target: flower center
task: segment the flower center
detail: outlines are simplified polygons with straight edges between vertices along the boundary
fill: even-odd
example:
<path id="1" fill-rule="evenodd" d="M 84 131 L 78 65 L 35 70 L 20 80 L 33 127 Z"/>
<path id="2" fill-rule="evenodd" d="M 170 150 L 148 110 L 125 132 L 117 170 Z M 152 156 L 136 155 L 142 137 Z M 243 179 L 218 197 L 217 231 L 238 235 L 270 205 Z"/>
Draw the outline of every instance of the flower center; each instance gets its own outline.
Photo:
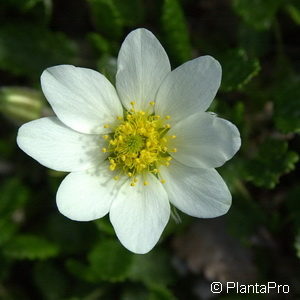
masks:
<path id="1" fill-rule="evenodd" d="M 168 149 L 168 141 L 177 137 L 167 134 L 171 126 L 165 122 L 171 117 L 169 115 L 163 118 L 157 115 L 151 114 L 146 111 L 137 111 L 134 107 L 134 102 L 131 102 L 132 108 L 124 113 L 124 117 L 117 117 L 118 123 L 113 129 L 113 133 L 102 136 L 107 142 L 107 147 L 102 149 L 103 152 L 108 152 L 109 168 L 112 171 L 117 171 L 119 175 L 115 176 L 116 181 L 120 175 L 125 175 L 131 178 L 131 185 L 134 186 L 137 181 L 137 175 L 144 174 L 144 185 L 148 185 L 145 174 L 151 173 L 158 177 L 160 165 L 169 166 L 172 159 L 169 153 L 178 151 L 175 149 Z M 110 128 L 110 124 L 105 124 L 104 128 Z M 152 101 L 149 105 L 155 105 Z M 164 179 L 160 181 L 164 184 Z"/>

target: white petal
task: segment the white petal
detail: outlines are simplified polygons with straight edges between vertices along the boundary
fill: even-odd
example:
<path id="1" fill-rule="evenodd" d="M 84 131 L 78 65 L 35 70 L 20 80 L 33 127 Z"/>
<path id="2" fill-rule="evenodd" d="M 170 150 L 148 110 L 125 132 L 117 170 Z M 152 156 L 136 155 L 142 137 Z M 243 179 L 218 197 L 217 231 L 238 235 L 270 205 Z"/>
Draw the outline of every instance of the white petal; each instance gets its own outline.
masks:
<path id="1" fill-rule="evenodd" d="M 57 193 L 56 200 L 59 211 L 68 218 L 78 221 L 88 221 L 100 218 L 107 214 L 110 208 L 112 201 L 116 196 L 120 187 L 120 182 L 113 179 L 113 174 L 108 168 L 108 164 L 105 163 L 97 169 L 81 172 L 71 173 L 65 177 L 60 186 Z"/>
<path id="2" fill-rule="evenodd" d="M 193 115 L 183 120 L 170 129 L 169 134 L 172 135 L 176 135 L 176 138 L 171 142 L 170 147 L 178 148 L 176 153 L 171 153 L 173 157 L 182 163 L 190 167 L 211 168 L 219 167 L 234 156 L 235 153 L 239 150 L 241 143 L 240 135 L 238 130 L 235 125 L 226 120 L 217 117 L 217 116 L 207 112 L 201 112 Z"/>
<path id="3" fill-rule="evenodd" d="M 44 94 L 51 105 L 58 118 L 69 127 L 80 132 L 87 133 L 103 133 L 108 130 L 103 128 L 104 124 L 111 123 L 115 121 L 117 115 L 122 115 L 122 107 L 114 87 L 102 74 L 90 69 L 76 67 L 69 65 L 61 65 L 49 68 L 44 71 L 41 77 L 41 83 Z"/>
<path id="4" fill-rule="evenodd" d="M 89 135 L 79 133 L 67 127 L 55 117 L 49 117 L 32 121 L 21 126 L 18 132 L 17 141 L 18 146 L 26 153 L 43 165 L 49 168 L 60 171 L 77 171 L 87 169 L 100 163 L 108 156 L 101 151 L 103 140 L 99 135 Z"/>
<path id="5" fill-rule="evenodd" d="M 143 180 L 139 180 L 136 186 L 132 187 L 128 182 L 123 185 L 116 199 L 113 201 L 110 212 L 110 220 L 113 225 L 117 235 L 122 244 L 128 249 L 133 252 L 142 254 L 151 250 L 160 238 L 162 232 L 168 221 L 170 213 L 170 209 L 167 194 L 162 185 L 157 178 L 152 175 L 148 175 L 147 178 L 149 185 L 145 186 L 143 184 Z"/>
<path id="6" fill-rule="evenodd" d="M 166 181 L 164 185 L 169 197 L 170 202 L 175 205 L 178 209 L 191 216 L 203 218 L 210 218 L 219 216 L 225 214 L 231 206 L 231 195 L 225 183 L 222 178 L 215 169 L 204 169 L 187 167 L 173 160 L 169 167 L 160 167 L 160 177 Z"/>
<path id="7" fill-rule="evenodd" d="M 220 85 L 221 79 L 221 66 L 215 59 L 209 56 L 203 56 L 187 62 L 169 73 L 160 87 L 156 98 L 155 113 L 162 116 L 170 115 L 171 117 L 170 123 L 174 124 L 194 113 L 204 111 L 208 108 L 215 96 Z"/>
<path id="8" fill-rule="evenodd" d="M 155 96 L 160 85 L 165 77 L 171 70 L 169 60 L 167 55 L 160 43 L 152 33 L 145 29 L 137 29 L 129 34 L 124 41 L 121 47 L 118 58 L 118 69 L 116 77 L 116 85 L 118 93 L 123 104 L 127 109 L 131 108 L 130 102 L 136 102 L 135 108 L 139 110 L 151 109 L 148 103 L 155 100 Z"/>

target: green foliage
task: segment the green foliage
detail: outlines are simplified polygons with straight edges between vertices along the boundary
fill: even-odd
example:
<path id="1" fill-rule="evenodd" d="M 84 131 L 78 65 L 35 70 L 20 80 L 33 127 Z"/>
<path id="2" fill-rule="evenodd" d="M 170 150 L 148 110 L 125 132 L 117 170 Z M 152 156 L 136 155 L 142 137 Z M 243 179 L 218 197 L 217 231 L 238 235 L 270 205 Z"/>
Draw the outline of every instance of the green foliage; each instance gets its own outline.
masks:
<path id="1" fill-rule="evenodd" d="M 258 30 L 265 30 L 269 28 L 274 20 L 276 14 L 283 0 L 232 0 L 233 8 L 238 15 L 243 18 L 244 21 Z"/>
<path id="2" fill-rule="evenodd" d="M 74 55 L 74 44 L 62 33 L 55 33 L 38 26 L 27 23 L 23 24 L 8 24 L 0 26 L 0 68 L 15 75 L 25 75 L 34 80 L 38 79 L 44 69 L 49 66 L 65 63 L 71 63 Z"/>
<path id="3" fill-rule="evenodd" d="M 279 181 L 280 177 L 285 174 L 291 171 L 295 168 L 295 164 L 298 162 L 299 158 L 298 154 L 296 152 L 288 150 L 288 143 L 283 141 L 270 139 L 264 142 L 259 148 L 257 155 L 252 159 L 246 161 L 245 174 L 245 179 L 252 182 L 257 186 L 269 188 L 274 188 Z"/>
<path id="4" fill-rule="evenodd" d="M 298 25 L 300 25 L 300 2 L 296 0 L 291 0 L 287 2 L 286 9 L 293 21 Z"/>
<path id="5" fill-rule="evenodd" d="M 53 300 L 62 299 L 68 287 L 68 283 L 65 276 L 58 267 L 53 264 L 52 262 L 48 261 L 39 262 L 35 265 L 34 272 L 34 280 L 38 288 L 43 296 L 43 299 L 49 300 Z"/>
<path id="6" fill-rule="evenodd" d="M 177 63 L 182 63 L 191 58 L 191 47 L 187 25 L 185 17 L 181 7 L 178 0 L 164 0 L 163 4 L 162 15 L 162 26 L 164 30 L 167 44 L 170 55 L 175 59 Z"/>
<path id="7" fill-rule="evenodd" d="M 297 257 L 300 259 L 300 232 L 298 232 L 296 236 L 294 244 L 296 252 Z"/>
<path id="8" fill-rule="evenodd" d="M 153 252 L 143 255 L 134 255 L 133 260 L 129 274 L 129 279 L 136 281 L 140 281 L 149 286 L 163 285 L 167 285 L 171 283 L 173 279 L 172 269 L 170 265 L 170 261 L 167 253 L 163 251 L 151 251 Z"/>
<path id="9" fill-rule="evenodd" d="M 87 0 L 89 4 L 93 19 L 94 24 L 97 30 L 102 33 L 109 36 L 110 38 L 114 38 L 116 39 L 120 38 L 123 33 L 125 26 L 134 26 L 138 24 L 143 20 L 144 14 L 144 8 L 141 0 Z"/>
<path id="10" fill-rule="evenodd" d="M 29 199 L 30 192 L 29 191 L 27 187 L 22 184 L 18 178 L 12 178 L 8 179 L 0 185 L 1 190 L 0 197 L 0 216 L 2 217 L 6 217 L 11 216 L 13 212 L 14 212 L 18 209 L 21 209 L 26 203 Z"/>
<path id="11" fill-rule="evenodd" d="M 93 16 L 93 20 L 96 28 L 101 32 L 109 32 L 111 36 L 115 37 L 119 37 L 122 33 L 123 25 L 123 20 L 120 11 L 116 5 L 114 0 L 88 0 L 90 5 Z"/>
<path id="12" fill-rule="evenodd" d="M 20 10 L 24 12 L 28 11 L 34 8 L 38 5 L 41 4 L 47 6 L 47 5 L 50 6 L 51 0 L 29 0 L 6 0 L 5 3 L 5 5 L 9 7 L 13 7 Z"/>
<path id="13" fill-rule="evenodd" d="M 240 89 L 250 81 L 254 77 L 259 73 L 260 69 L 260 65 L 258 60 L 254 58 L 249 58 L 244 49 L 235 49 L 233 50 L 229 50 L 221 59 L 221 63 L 223 71 L 223 75 L 222 84 L 221 88 L 225 91 L 228 91 Z"/>
<path id="14" fill-rule="evenodd" d="M 132 260 L 133 255 L 124 248 L 118 241 L 114 240 L 106 240 L 94 246 L 89 254 L 88 258 L 90 265 L 90 271 L 95 279 L 112 281 L 112 282 L 124 280 L 128 275 L 130 268 Z"/>
<path id="15" fill-rule="evenodd" d="M 56 256 L 59 251 L 58 247 L 54 244 L 47 240 L 42 237 L 26 234 L 22 234 L 24 235 L 19 235 L 15 237 L 10 242 L 6 244 L 3 251 L 6 256 L 10 258 L 19 259 L 27 259 L 34 260 L 39 259 L 37 260 L 45 259 Z"/>
<path id="16" fill-rule="evenodd" d="M 278 129 L 284 133 L 288 133 L 292 132 L 296 133 L 300 133 L 300 109 L 299 111 L 300 103 L 300 80 L 292 78 L 288 78 L 288 80 L 284 80 L 282 84 L 280 84 L 278 89 L 275 89 L 274 101 L 275 103 L 275 114 L 274 118 L 275 120 L 275 124 Z"/>

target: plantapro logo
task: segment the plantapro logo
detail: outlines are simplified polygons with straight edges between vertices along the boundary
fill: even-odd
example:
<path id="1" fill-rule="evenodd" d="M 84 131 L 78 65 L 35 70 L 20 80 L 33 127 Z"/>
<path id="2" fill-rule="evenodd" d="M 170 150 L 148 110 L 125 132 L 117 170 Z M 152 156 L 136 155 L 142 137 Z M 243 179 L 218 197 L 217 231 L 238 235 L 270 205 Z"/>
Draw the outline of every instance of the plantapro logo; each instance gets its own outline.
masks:
<path id="1" fill-rule="evenodd" d="M 265 284 L 257 284 L 259 283 L 251 284 L 240 284 L 237 282 L 226 282 L 228 283 L 222 285 L 222 283 L 220 282 L 213 282 L 211 285 L 211 292 L 214 293 L 221 293 L 222 291 L 226 293 L 230 293 L 231 292 L 239 294 L 267 294 L 271 293 L 284 294 L 288 294 L 290 290 L 290 289 L 289 285 L 285 284 L 278 284 L 275 282 L 268 282 Z"/>

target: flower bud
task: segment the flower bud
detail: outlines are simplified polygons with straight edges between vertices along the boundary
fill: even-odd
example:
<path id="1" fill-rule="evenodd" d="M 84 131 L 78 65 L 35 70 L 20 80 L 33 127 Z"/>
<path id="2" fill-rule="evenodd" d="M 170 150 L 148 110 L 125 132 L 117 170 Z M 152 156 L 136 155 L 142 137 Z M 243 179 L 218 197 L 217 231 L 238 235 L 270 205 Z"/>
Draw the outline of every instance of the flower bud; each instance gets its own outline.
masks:
<path id="1" fill-rule="evenodd" d="M 33 89 L 21 87 L 2 87 L 0 90 L 0 110 L 5 116 L 10 118 L 18 122 L 25 122 L 33 120 L 42 117 L 42 110 L 44 106 L 45 102 L 41 93 Z"/>

